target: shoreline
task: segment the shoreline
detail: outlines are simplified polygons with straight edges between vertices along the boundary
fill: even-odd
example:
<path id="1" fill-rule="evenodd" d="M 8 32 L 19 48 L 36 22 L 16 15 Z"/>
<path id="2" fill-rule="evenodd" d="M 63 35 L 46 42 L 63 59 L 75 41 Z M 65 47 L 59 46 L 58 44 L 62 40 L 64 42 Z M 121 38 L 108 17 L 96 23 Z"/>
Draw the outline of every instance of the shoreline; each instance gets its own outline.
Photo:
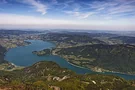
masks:
<path id="1" fill-rule="evenodd" d="M 15 67 L 10 70 L 5 70 L 5 71 L 12 71 L 12 70 L 15 70 L 19 68 L 24 68 L 25 67 L 19 66 L 19 65 L 15 65 L 14 63 L 10 62 L 9 61 L 5 59 L 6 55 L 9 50 L 13 49 L 13 48 L 8 48 L 7 51 L 4 53 L 4 59 L 6 61 L 6 63 L 3 63 L 3 64 L 10 64 Z M 25 45 L 16 46 L 16 47 L 14 47 L 14 48 L 18 48 L 18 47 L 24 47 L 24 46 L 27 46 L 31 44 L 31 42 L 27 42 L 27 41 L 23 40 L 24 43 L 25 43 Z M 2 64 L 1 65 L 2 65 Z"/>
<path id="2" fill-rule="evenodd" d="M 71 62 L 70 62 L 66 59 L 62 57 L 63 59 L 65 59 L 67 62 L 72 65 L 80 68 L 88 69 L 88 70 L 95 72 L 95 73 L 99 73 L 100 74 L 100 73 L 102 74 L 102 73 L 108 73 L 109 74 L 110 73 L 111 74 L 112 73 L 112 74 L 124 74 L 124 75 L 132 75 L 132 76 L 135 76 L 134 74 L 124 73 L 123 72 L 115 72 L 115 71 L 110 71 L 108 70 L 108 71 L 102 71 L 102 72 L 98 72 L 86 67 L 80 66 L 73 63 Z M 55 56 L 58 56 L 61 57 L 60 55 L 58 55 L 55 53 Z M 51 48 L 58 48 L 56 46 Z M 52 42 L 48 41 L 47 42 L 53 43 Z M 18 47 L 23 47 L 23 46 L 18 46 Z M 56 45 L 54 41 L 53 44 L 55 44 Z M 45 41 L 45 40 L 42 40 L 42 41 Z M 26 41 L 26 42 L 29 42 L 29 41 Z M 29 45 L 32 43 L 28 44 Z M 53 56 L 54 54 L 52 54 Z M 27 45 L 24 45 L 27 46 Z M 24 40 L 25 41 L 25 40 Z M 17 66 L 17 65 L 16 66 Z"/>
<path id="3" fill-rule="evenodd" d="M 112 71 L 101 68 L 103 70 L 105 70 L 100 72 L 99 72 L 95 70 L 94 70 L 91 68 L 85 67 L 78 65 L 75 64 L 71 62 L 68 62 L 70 61 L 61 56 L 55 53 L 52 53 L 52 55 L 58 56 L 64 59 L 70 64 L 77 67 L 87 69 L 96 73 L 108 73 L 119 74 L 130 75 L 135 76 L 135 74 L 127 73 L 122 72 Z M 51 42 L 55 44 L 56 46 L 58 43 L 54 41 L 49 41 L 47 42 Z M 55 48 L 56 49 L 58 46 L 55 47 Z M 45 41 L 45 40 L 44 39 L 44 41 Z"/>
<path id="4" fill-rule="evenodd" d="M 93 70 L 93 68 L 84 67 L 79 65 L 77 65 L 71 62 L 69 62 L 70 61 L 61 56 L 55 53 L 56 54 L 51 54 L 57 56 L 58 56 L 64 59 L 65 60 L 70 64 L 77 67 L 87 69 L 93 72 L 98 73 L 102 73 L 100 74 L 104 73 L 108 73 L 119 74 L 130 75 L 135 76 L 135 74 L 131 74 L 122 72 L 112 71 L 101 68 L 99 69 L 105 70 L 100 72 L 99 72 L 95 70 Z M 94 68 L 95 68 L 95 67 L 94 66 Z"/>
<path id="5" fill-rule="evenodd" d="M 24 42 L 28 43 L 27 44 L 18 46 L 11 48 L 5 49 L 7 50 L 4 54 L 5 56 L 7 52 L 11 49 L 20 47 L 27 46 L 31 44 L 31 42 L 28 42 L 24 40 Z M 5 48 L 6 48 L 6 47 L 5 46 Z"/>
<path id="6" fill-rule="evenodd" d="M 73 63 L 72 63 L 65 59 L 67 62 L 74 66 L 78 66 L 76 67 L 87 69 L 92 71 L 96 73 L 108 73 L 119 74 L 130 75 L 135 76 L 135 74 L 131 74 L 127 73 L 114 71 L 106 70 L 102 68 L 100 68 L 106 71 L 101 71 L 101 72 L 94 70 L 91 68 L 89 68 L 77 65 Z M 95 67 L 94 66 L 94 68 L 95 68 Z"/>
<path id="7" fill-rule="evenodd" d="M 5 59 L 7 53 L 10 49 L 14 49 L 12 48 L 11 48 L 7 49 L 7 50 L 4 54 L 4 59 L 6 62 L 6 64 L 11 64 L 15 67 L 22 67 L 24 68 L 26 66 L 23 67 L 24 66 L 15 65 L 14 63 L 10 62 L 9 61 Z M 27 43 L 25 45 L 21 45 L 16 47 L 13 48 L 16 48 L 23 47 L 33 44 L 29 41 L 27 40 L 34 40 L 32 39 L 31 39 L 22 40 Z M 56 48 L 56 45 L 54 42 L 50 42 L 55 45 L 55 47 L 50 47 L 52 48 Z M 44 40 L 40 40 L 43 41 L 44 43 Z M 48 40 L 47 42 L 49 42 Z M 49 49 L 50 49 L 50 48 L 49 47 Z M 32 53 L 32 52 L 31 51 L 31 53 Z"/>

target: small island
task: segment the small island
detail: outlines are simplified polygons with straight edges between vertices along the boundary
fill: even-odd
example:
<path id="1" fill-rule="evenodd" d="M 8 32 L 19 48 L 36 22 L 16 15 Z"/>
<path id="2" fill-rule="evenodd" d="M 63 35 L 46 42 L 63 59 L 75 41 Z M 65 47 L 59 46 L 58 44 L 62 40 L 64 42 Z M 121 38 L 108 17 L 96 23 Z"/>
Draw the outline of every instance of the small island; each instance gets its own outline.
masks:
<path id="1" fill-rule="evenodd" d="M 32 53 L 37 55 L 38 56 L 51 55 L 51 51 L 53 50 L 50 49 L 44 49 L 40 51 L 33 51 Z"/>

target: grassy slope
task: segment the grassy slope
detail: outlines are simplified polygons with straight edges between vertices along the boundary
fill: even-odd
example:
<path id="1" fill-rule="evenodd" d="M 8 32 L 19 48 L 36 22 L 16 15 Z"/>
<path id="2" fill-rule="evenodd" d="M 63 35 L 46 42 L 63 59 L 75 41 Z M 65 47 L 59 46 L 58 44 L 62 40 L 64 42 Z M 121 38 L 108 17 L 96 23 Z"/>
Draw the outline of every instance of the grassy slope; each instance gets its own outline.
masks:
<path id="1" fill-rule="evenodd" d="M 24 69 L 10 72 L 4 71 L 0 71 L 0 88 L 10 88 L 14 90 L 52 90 L 90 90 L 108 90 L 106 89 L 113 90 L 129 90 L 126 88 L 131 88 L 135 89 L 130 82 L 116 76 L 108 75 L 93 75 L 95 74 L 89 75 L 78 75 L 71 71 L 60 67 L 55 63 L 53 62 L 49 62 L 41 61 L 43 62 L 39 62 L 31 66 Z M 55 89 L 52 89 L 53 88 Z"/>
<path id="2" fill-rule="evenodd" d="M 4 59 L 5 54 L 6 50 L 4 47 L 0 46 L 0 64 L 6 62 Z"/>
<path id="3" fill-rule="evenodd" d="M 133 37 L 121 36 L 105 34 L 102 33 L 102 34 L 80 33 L 49 33 L 45 35 L 44 34 L 40 36 L 42 40 L 46 40 L 53 41 L 57 44 L 57 49 L 53 50 L 53 54 L 55 55 L 57 54 L 63 57 L 69 61 L 70 62 L 74 64 L 87 67 L 92 68 L 97 71 L 101 68 L 108 70 L 133 74 L 135 74 L 135 65 L 134 67 L 135 61 L 135 53 L 134 46 L 126 45 L 120 45 L 117 43 L 125 43 L 130 44 L 134 42 L 134 38 Z M 106 37 L 107 38 L 107 42 L 110 44 L 113 42 L 114 45 L 108 45 L 108 44 L 102 41 L 97 39 L 95 39 L 95 37 L 102 38 L 102 37 Z M 61 49 L 60 51 L 58 50 Z M 115 38 L 116 37 L 118 38 Z M 116 40 L 113 40 L 114 39 Z"/>
<path id="4" fill-rule="evenodd" d="M 73 34 L 69 34 L 57 33 L 49 33 L 45 35 L 44 34 L 39 36 L 42 38 L 40 39 L 45 40 L 57 42 L 57 46 L 59 47 L 63 47 L 78 46 L 82 45 L 95 44 L 99 44 L 97 43 L 102 44 L 106 44 L 104 42 L 97 39 L 95 39 L 88 35 Z"/>
<path id="5" fill-rule="evenodd" d="M 135 44 L 135 37 L 123 36 L 118 36 L 116 37 L 112 37 L 108 39 L 113 40 L 121 40 L 123 42 L 121 43 L 131 44 Z"/>
<path id="6" fill-rule="evenodd" d="M 95 45 L 90 45 L 82 46 L 67 48 L 60 49 L 60 50 L 56 52 L 59 55 L 65 57 L 71 62 L 78 62 L 77 64 L 82 66 L 86 66 L 90 67 L 92 66 L 96 67 L 96 66 L 109 70 L 115 71 L 128 73 L 128 72 L 132 73 L 133 72 L 134 74 L 135 70 L 135 65 L 134 67 L 135 61 L 135 46 L 131 45 L 106 45 L 99 44 Z"/>

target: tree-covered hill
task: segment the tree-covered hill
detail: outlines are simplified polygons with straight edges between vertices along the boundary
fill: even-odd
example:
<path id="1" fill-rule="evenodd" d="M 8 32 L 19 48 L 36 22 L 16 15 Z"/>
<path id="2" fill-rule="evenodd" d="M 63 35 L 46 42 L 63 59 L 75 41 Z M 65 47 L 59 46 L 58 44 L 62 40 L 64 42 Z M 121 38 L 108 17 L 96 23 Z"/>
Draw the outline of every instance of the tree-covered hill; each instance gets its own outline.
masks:
<path id="1" fill-rule="evenodd" d="M 90 68 L 94 70 L 99 68 L 107 70 L 120 72 L 129 73 L 135 74 L 135 46 L 133 45 L 110 45 L 96 44 L 94 45 L 88 45 L 75 47 L 65 48 L 58 49 L 54 50 L 56 54 L 57 54 L 63 57 L 73 64 L 77 64 L 77 65 L 86 67 Z"/>
<path id="2" fill-rule="evenodd" d="M 52 41 L 56 42 L 57 46 L 62 47 L 77 46 L 91 44 L 105 44 L 105 42 L 99 40 L 91 37 L 91 36 L 84 34 L 74 34 L 60 33 L 47 33 L 49 34 L 44 34 L 40 35 L 41 39 L 47 41 L 45 40 Z"/>
<path id="3" fill-rule="evenodd" d="M 123 42 L 121 43 L 128 44 L 135 44 L 135 37 L 125 36 L 118 36 L 116 37 L 112 37 L 108 39 L 113 40 L 121 40 Z"/>
<path id="4" fill-rule="evenodd" d="M 42 62 L 37 62 L 37 63 L 29 67 L 27 67 L 21 70 L 11 71 L 0 71 L 0 89 L 3 90 L 42 90 L 134 90 L 135 88 L 133 85 L 134 83 L 130 81 L 127 81 L 119 77 L 110 75 L 102 75 L 94 74 L 82 75 L 78 75 L 71 71 L 66 69 L 62 68 L 55 63 L 54 62 L 50 62 L 40 61 Z"/>
<path id="5" fill-rule="evenodd" d="M 0 47 L 0 64 L 6 62 L 4 59 L 5 54 L 6 50 L 7 49 L 1 46 Z"/>

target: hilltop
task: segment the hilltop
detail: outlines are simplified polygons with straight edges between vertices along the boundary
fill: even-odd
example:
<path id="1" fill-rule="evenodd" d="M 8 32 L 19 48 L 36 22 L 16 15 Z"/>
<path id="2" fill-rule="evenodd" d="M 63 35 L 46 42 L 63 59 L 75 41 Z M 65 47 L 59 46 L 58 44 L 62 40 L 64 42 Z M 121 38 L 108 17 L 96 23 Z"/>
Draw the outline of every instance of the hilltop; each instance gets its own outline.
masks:
<path id="1" fill-rule="evenodd" d="M 2 90 L 6 89 L 15 90 L 52 90 L 128 90 L 135 89 L 134 85 L 133 87 L 133 82 L 129 81 L 127 81 L 119 77 L 111 75 L 102 75 L 94 74 L 82 75 L 78 75 L 71 71 L 64 68 L 62 68 L 55 63 L 54 62 L 50 62 L 40 61 L 42 62 L 38 62 L 33 65 L 20 70 L 10 71 L 12 72 L 6 71 L 0 71 L 0 88 L 4 88 L 0 90 Z"/>
<path id="2" fill-rule="evenodd" d="M 52 49 L 51 52 L 54 55 L 58 55 L 64 58 L 69 62 L 73 64 L 89 68 L 93 70 L 98 72 L 107 71 L 121 72 L 122 73 L 135 74 L 135 65 L 134 67 L 135 61 L 135 50 L 134 39 L 135 37 L 126 36 L 122 36 L 114 34 L 102 33 L 84 33 L 69 32 L 65 33 L 49 33 L 40 35 L 41 40 L 54 42 L 57 45 L 56 48 Z M 44 50 L 39 51 L 34 54 L 45 55 L 41 53 L 48 53 Z"/>
<path id="3" fill-rule="evenodd" d="M 88 45 L 75 47 L 65 48 L 59 48 L 53 51 L 56 54 L 64 58 L 70 62 L 77 65 L 89 68 L 95 71 L 107 71 L 107 70 L 111 71 L 122 72 L 122 73 L 135 74 L 135 65 L 134 67 L 135 61 L 135 46 L 133 45 L 108 45 L 99 44 L 95 45 Z"/>

